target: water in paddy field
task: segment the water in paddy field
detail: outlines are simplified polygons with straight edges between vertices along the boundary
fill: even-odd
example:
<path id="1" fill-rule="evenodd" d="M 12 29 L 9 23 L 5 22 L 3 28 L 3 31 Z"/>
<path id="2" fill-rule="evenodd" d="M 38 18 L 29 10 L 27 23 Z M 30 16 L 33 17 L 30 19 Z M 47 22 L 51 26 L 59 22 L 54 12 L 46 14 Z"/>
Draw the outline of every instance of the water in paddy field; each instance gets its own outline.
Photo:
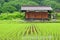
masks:
<path id="1" fill-rule="evenodd" d="M 26 27 L 25 28 L 25 29 L 22 34 L 21 40 L 60 40 L 60 38 L 58 37 L 60 37 L 58 33 L 56 32 L 57 33 L 47 31 L 47 30 L 42 29 L 37 25 L 32 24 Z"/>

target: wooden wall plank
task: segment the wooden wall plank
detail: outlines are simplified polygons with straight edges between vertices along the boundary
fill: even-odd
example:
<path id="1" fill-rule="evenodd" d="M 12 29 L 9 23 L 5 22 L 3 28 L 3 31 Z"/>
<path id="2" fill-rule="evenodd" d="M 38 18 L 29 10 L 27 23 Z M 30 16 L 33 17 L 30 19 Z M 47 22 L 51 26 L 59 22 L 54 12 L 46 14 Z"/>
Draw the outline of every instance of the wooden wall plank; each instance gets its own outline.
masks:
<path id="1" fill-rule="evenodd" d="M 40 18 L 45 19 L 43 18 L 48 18 L 48 12 L 26 12 L 26 18 Z"/>

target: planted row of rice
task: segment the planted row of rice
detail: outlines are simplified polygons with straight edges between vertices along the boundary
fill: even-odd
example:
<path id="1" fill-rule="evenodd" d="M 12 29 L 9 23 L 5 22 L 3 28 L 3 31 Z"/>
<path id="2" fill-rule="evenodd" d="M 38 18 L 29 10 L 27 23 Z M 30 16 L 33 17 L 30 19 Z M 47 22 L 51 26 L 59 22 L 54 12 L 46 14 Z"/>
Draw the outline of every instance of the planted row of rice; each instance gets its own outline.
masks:
<path id="1" fill-rule="evenodd" d="M 0 40 L 34 40 L 38 39 L 39 40 L 44 40 L 42 39 L 47 40 L 60 40 L 60 23 L 24 23 L 22 24 L 0 24 Z"/>

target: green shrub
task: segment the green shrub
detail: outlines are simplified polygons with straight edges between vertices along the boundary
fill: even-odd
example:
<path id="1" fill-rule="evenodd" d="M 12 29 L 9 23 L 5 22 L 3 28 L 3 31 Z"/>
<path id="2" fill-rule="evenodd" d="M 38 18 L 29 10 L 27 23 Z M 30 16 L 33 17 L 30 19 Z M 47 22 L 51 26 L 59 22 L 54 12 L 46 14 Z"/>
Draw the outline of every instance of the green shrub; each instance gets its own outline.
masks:
<path id="1" fill-rule="evenodd" d="M 60 13 L 57 13 L 57 17 L 56 15 L 57 19 L 60 19 Z"/>
<path id="2" fill-rule="evenodd" d="M 19 18 L 20 19 L 24 19 L 24 13 L 19 12 L 16 12 L 12 13 L 1 13 L 0 18 L 0 20 L 10 20 Z"/>

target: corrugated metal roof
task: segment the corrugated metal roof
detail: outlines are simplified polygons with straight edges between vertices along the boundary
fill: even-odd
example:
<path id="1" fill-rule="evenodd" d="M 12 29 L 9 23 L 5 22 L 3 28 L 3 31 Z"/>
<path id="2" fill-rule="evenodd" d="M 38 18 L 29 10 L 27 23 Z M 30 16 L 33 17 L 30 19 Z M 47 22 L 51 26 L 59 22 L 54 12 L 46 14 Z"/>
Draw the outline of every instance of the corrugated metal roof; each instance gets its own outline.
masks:
<path id="1" fill-rule="evenodd" d="M 21 10 L 53 10 L 51 7 L 45 6 L 21 6 Z"/>

